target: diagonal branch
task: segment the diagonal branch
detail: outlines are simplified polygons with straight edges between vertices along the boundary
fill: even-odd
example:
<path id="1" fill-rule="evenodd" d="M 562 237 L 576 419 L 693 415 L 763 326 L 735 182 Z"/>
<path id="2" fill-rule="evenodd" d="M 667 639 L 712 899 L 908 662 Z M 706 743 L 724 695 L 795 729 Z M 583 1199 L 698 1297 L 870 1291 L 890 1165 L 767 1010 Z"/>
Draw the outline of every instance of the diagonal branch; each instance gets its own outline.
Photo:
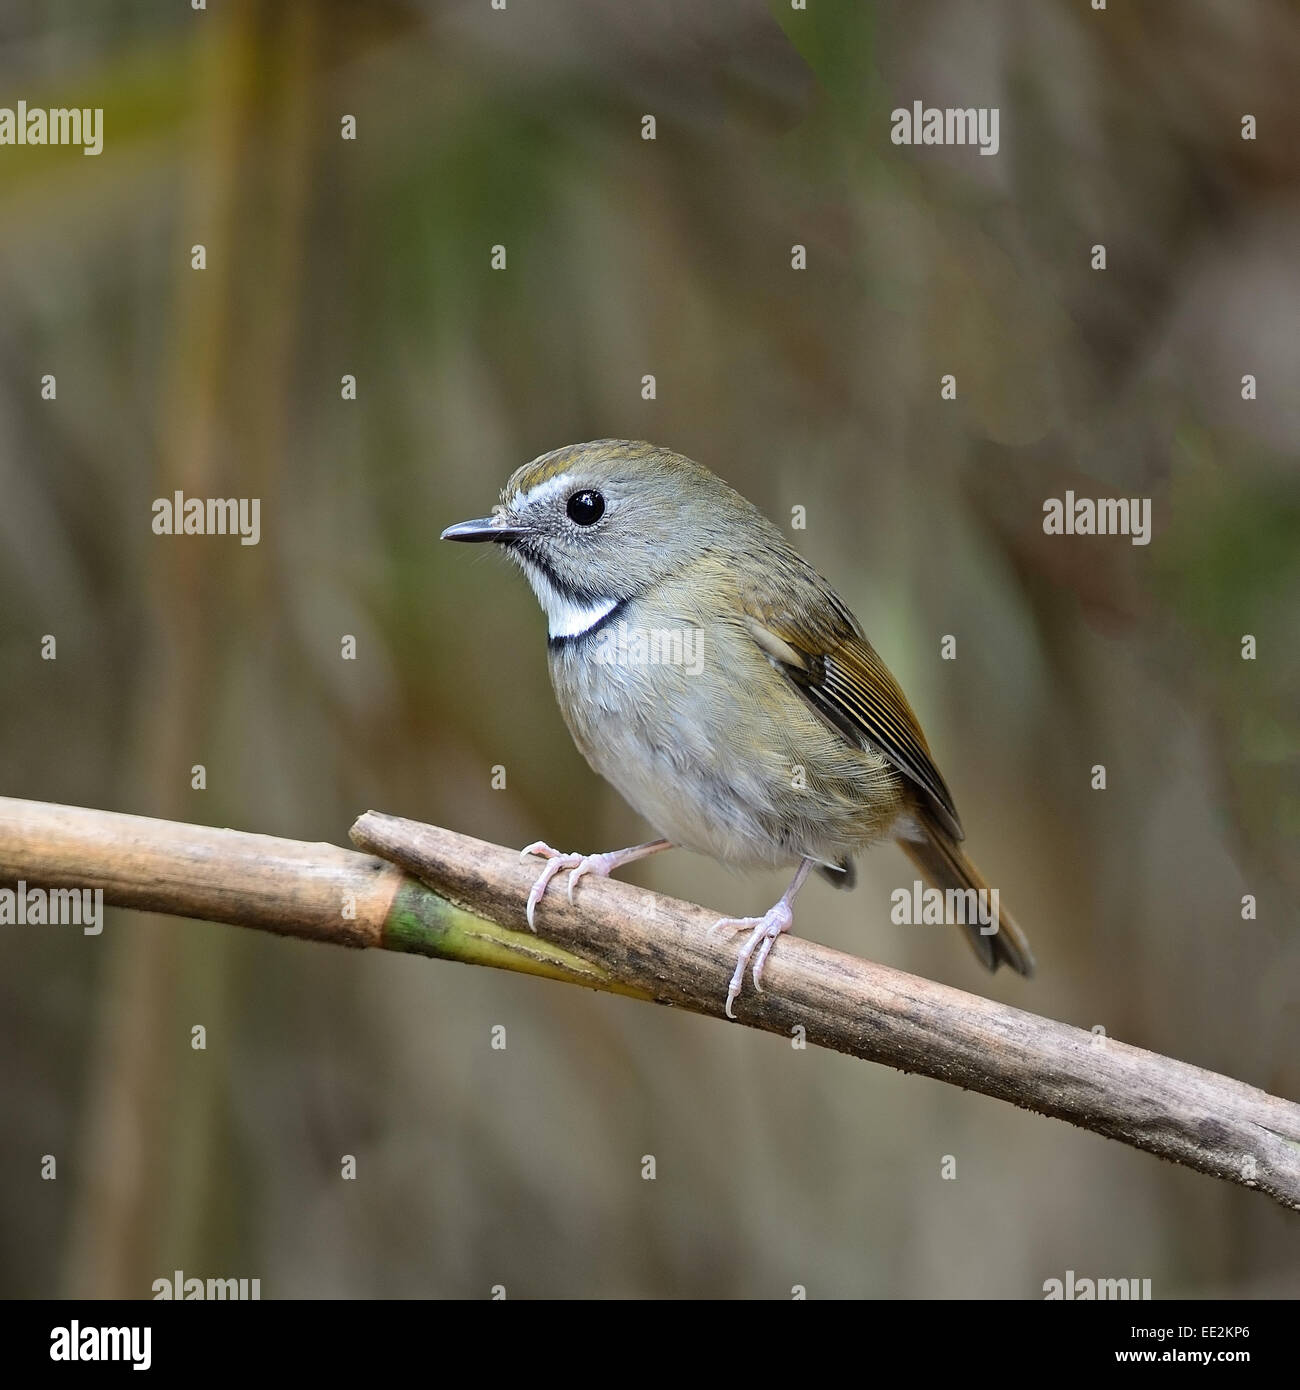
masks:
<path id="1" fill-rule="evenodd" d="M 384 948 L 521 971 L 721 1016 L 734 948 L 706 933 L 717 914 L 614 881 L 584 878 L 573 906 L 557 883 L 540 906 L 536 936 L 524 924 L 524 903 L 537 866 L 520 863 L 517 852 L 431 826 L 368 811 L 353 827 L 352 840 L 368 854 L 227 830 L 0 798 L 0 884 L 102 889 L 107 903 L 247 926 L 341 945 Z M 1219 1178 L 1262 1190 L 1289 1207 L 1300 1209 L 1300 1107 L 1233 1079 L 793 937 L 783 937 L 769 959 L 763 994 L 747 988 L 735 1005 L 741 1024 L 788 1036 L 800 1027 L 809 1042 L 974 1090 L 1064 1120 Z"/>

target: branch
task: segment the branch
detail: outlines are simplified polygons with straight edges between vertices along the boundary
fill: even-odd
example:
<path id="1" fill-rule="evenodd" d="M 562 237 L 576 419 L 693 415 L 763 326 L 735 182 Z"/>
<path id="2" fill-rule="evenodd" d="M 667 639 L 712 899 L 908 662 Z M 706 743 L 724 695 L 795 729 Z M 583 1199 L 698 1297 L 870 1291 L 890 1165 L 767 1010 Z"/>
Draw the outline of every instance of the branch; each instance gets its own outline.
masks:
<path id="1" fill-rule="evenodd" d="M 541 975 L 721 1017 L 735 948 L 706 934 L 717 913 L 621 883 L 587 877 L 570 906 L 560 878 L 538 909 L 539 935 L 526 930 L 523 905 L 538 866 L 521 863 L 517 852 L 423 824 L 368 811 L 352 828 L 352 840 L 369 854 L 227 830 L 0 798 L 0 883 L 103 889 L 107 903 L 241 925 L 341 945 L 397 950 Z M 741 1024 L 788 1036 L 799 1026 L 812 1043 L 974 1090 L 1064 1120 L 1210 1175 L 1263 1191 L 1289 1207 L 1300 1209 L 1300 1107 L 1244 1083 L 787 935 L 770 954 L 761 995 L 748 986 L 735 1005 Z"/>

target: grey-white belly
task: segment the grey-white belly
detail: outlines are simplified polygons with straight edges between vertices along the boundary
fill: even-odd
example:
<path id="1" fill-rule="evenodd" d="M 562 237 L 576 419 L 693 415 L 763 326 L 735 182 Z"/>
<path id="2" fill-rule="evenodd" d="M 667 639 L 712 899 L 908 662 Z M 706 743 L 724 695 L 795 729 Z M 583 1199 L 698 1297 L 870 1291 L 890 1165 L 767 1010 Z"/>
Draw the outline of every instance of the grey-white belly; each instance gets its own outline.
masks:
<path id="1" fill-rule="evenodd" d="M 884 762 L 851 747 L 821 725 L 792 690 L 786 705 L 784 686 L 773 692 L 778 708 L 760 707 L 735 693 L 734 660 L 725 663 L 728 679 L 704 669 L 731 635 L 722 631 L 693 666 L 630 661 L 598 660 L 587 639 L 550 646 L 550 670 L 562 713 L 578 748 L 590 763 L 661 836 L 678 845 L 736 865 L 784 865 L 807 855 L 826 863 L 837 863 L 885 831 L 865 810 L 873 779 L 892 780 Z M 776 673 L 760 667 L 757 675 L 771 679 Z"/>

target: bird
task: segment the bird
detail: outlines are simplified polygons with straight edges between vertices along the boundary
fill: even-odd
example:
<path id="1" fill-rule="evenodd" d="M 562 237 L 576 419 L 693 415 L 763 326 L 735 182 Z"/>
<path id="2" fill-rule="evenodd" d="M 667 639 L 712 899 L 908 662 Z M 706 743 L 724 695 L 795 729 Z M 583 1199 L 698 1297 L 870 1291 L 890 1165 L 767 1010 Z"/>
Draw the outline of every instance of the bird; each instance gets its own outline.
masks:
<path id="1" fill-rule="evenodd" d="M 708 468 L 682 455 L 643 441 L 604 439 L 553 449 L 516 469 L 489 516 L 446 527 L 442 540 L 493 543 L 523 571 L 548 621 L 548 667 L 561 715 L 580 753 L 654 829 L 656 838 L 624 849 L 590 854 L 562 852 L 539 840 L 520 853 L 545 859 L 526 903 L 529 927 L 553 877 L 567 869 L 569 900 L 583 876 L 601 876 L 672 847 L 686 848 L 740 869 L 795 866 L 794 876 L 779 901 L 759 917 L 721 918 L 710 931 L 745 934 L 727 990 L 725 1013 L 731 1019 L 749 967 L 757 992 L 773 945 L 792 924 L 794 899 L 813 870 L 840 888 L 853 886 L 855 855 L 882 841 L 895 841 L 936 889 L 989 893 L 988 885 L 963 850 L 964 829 L 915 713 L 846 603 L 761 511 Z M 966 936 L 984 967 L 1032 975 L 1035 963 L 1024 933 L 996 897 L 991 923 L 965 917 Z"/>

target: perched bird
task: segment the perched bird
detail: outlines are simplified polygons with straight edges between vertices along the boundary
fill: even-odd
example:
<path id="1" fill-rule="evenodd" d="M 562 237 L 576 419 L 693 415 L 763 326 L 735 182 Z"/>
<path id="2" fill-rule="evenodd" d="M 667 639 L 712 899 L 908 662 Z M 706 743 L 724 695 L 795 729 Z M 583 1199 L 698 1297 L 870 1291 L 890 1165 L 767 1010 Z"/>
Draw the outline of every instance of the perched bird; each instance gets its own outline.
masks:
<path id="1" fill-rule="evenodd" d="M 952 800 L 909 703 L 844 602 L 759 511 L 712 472 L 686 457 L 641 441 L 602 440 L 557 449 L 519 468 L 507 482 L 492 516 L 448 527 L 442 539 L 497 543 L 524 572 L 549 620 L 549 671 L 562 716 L 585 759 L 652 825 L 660 838 L 627 849 L 591 855 L 564 854 L 539 841 L 522 852 L 547 858 L 527 901 L 529 925 L 553 875 L 567 869 L 570 901 L 576 883 L 676 845 L 736 866 L 799 866 L 784 896 L 761 918 L 723 918 L 712 930 L 748 930 L 726 997 L 728 1017 L 750 963 L 756 989 L 774 942 L 792 923 L 792 902 L 813 867 L 839 886 L 852 886 L 854 854 L 881 839 L 894 838 L 936 888 L 988 889 L 959 846 L 964 835 Z M 1025 976 L 1034 970 L 1028 942 L 1013 921 L 1002 911 L 985 930 L 967 918 L 966 933 L 980 960 L 993 971 L 1004 961 Z"/>

